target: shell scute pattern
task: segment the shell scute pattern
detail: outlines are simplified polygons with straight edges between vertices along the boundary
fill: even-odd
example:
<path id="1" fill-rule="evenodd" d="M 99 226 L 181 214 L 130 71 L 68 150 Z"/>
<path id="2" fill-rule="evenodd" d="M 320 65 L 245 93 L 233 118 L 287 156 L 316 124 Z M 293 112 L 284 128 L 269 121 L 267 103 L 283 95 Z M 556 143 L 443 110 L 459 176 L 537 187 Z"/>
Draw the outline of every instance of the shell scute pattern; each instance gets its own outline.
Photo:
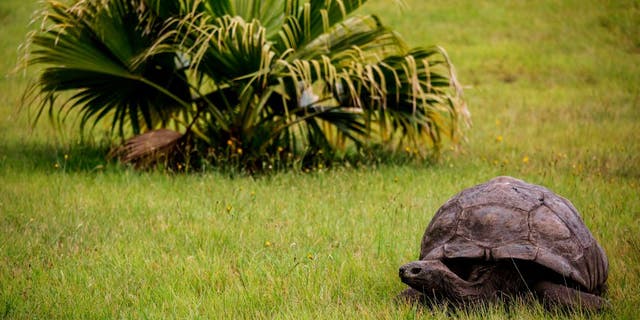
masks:
<path id="1" fill-rule="evenodd" d="M 486 260 L 514 259 L 529 260 L 546 267 L 590 290 L 598 291 L 600 285 L 606 281 L 606 271 L 608 263 L 603 251 L 584 224 L 579 213 L 569 201 L 541 186 L 533 185 L 511 177 L 498 177 L 484 184 L 464 190 L 456 195 L 440 208 L 427 228 L 421 246 L 420 259 L 466 258 L 478 258 Z"/>

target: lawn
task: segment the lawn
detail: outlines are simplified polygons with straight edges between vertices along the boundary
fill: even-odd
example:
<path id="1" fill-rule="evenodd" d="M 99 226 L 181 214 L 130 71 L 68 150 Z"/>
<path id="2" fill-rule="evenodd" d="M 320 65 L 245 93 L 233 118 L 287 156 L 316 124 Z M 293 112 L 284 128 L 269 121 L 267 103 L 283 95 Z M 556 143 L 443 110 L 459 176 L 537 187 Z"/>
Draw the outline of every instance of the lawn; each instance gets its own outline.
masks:
<path id="1" fill-rule="evenodd" d="M 371 1 L 363 10 L 376 13 L 414 45 L 439 44 L 447 50 L 457 68 L 474 121 L 460 149 L 447 150 L 436 164 L 387 164 L 357 168 L 317 168 L 309 173 L 287 172 L 257 177 L 229 176 L 215 171 L 182 175 L 137 172 L 108 162 L 102 157 L 103 143 L 100 128 L 83 141 L 68 127 L 57 131 L 45 121 L 31 129 L 29 112 L 19 110 L 21 94 L 35 73 L 14 70 L 37 0 L 1 0 L 0 13 L 0 153 L 0 314 L 5 318 L 341 318 L 448 318 L 450 311 L 414 308 L 394 302 L 395 295 L 405 288 L 398 278 L 398 266 L 417 257 L 423 231 L 438 207 L 456 192 L 499 175 L 511 175 L 546 186 L 571 200 L 581 212 L 585 222 L 608 254 L 610 265 L 608 298 L 612 307 L 593 318 L 636 319 L 640 296 L 640 37 L 640 4 L 636 1 L 546 1 L 528 2 L 407 0 L 404 9 L 382 0 Z M 460 311 L 453 315 L 468 319 L 537 318 L 553 317 L 538 305 L 493 306 L 478 310 Z M 574 312 L 568 318 L 587 318 L 582 312 Z"/>

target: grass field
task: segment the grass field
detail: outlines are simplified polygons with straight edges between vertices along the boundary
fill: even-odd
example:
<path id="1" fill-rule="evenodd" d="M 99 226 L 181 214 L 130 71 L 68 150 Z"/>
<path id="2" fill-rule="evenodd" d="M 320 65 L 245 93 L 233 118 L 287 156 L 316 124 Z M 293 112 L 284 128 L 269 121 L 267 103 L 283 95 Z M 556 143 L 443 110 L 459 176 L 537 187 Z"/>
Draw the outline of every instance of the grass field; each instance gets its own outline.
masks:
<path id="1" fill-rule="evenodd" d="M 33 11 L 38 7 L 38 0 L 1 0 L 0 5 L 0 205 L 0 315 L 4 318 L 234 318 L 347 319 L 448 318 L 448 310 L 425 310 L 395 303 L 394 296 L 404 288 L 397 275 L 398 266 L 417 257 L 422 233 L 436 209 L 456 192 L 497 175 L 513 175 L 548 187 L 571 200 L 582 213 L 585 223 L 604 247 L 610 260 L 609 293 L 611 309 L 592 318 L 636 319 L 640 296 L 640 7 L 637 1 L 475 1 L 467 0 L 443 1 L 407 0 L 408 9 L 400 9 L 383 0 L 372 1 L 363 10 L 377 13 L 414 45 L 438 44 L 446 48 L 458 69 L 474 124 L 468 132 L 468 142 L 458 151 L 448 150 L 437 164 L 382 165 L 377 167 L 319 169 L 307 174 L 291 172 L 259 177 L 231 177 L 214 172 L 186 175 L 135 172 L 104 161 L 99 134 L 82 144 L 71 130 L 57 133 L 45 122 L 30 130 L 27 112 L 17 112 L 21 94 L 33 73 L 12 72 Z M 538 305 L 510 307 L 499 305 L 453 315 L 471 319 L 533 319 L 554 317 Z M 578 311 L 565 317 L 587 318 Z"/>

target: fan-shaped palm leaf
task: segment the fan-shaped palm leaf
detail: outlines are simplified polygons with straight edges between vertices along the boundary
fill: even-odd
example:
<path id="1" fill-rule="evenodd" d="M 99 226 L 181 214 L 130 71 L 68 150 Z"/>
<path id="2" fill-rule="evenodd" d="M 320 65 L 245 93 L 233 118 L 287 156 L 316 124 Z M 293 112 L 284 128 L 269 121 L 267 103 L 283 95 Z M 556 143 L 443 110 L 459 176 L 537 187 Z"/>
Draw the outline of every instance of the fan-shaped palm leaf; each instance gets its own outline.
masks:
<path id="1" fill-rule="evenodd" d="M 154 20 L 142 1 L 115 0 L 111 1 L 82 1 L 70 6 L 54 1 L 48 1 L 50 9 L 44 16 L 45 29 L 35 34 L 31 40 L 32 49 L 30 63 L 44 65 L 44 69 L 36 84 L 39 96 L 43 97 L 38 114 L 48 108 L 51 115 L 63 110 L 79 109 L 82 126 L 90 121 L 97 122 L 111 117 L 112 129 L 117 129 L 122 136 L 128 126 L 136 133 L 143 129 L 166 125 L 177 110 L 189 108 L 190 93 L 184 75 L 174 53 L 166 53 L 138 58 L 156 39 L 163 22 Z M 59 97 L 65 100 L 60 104 L 54 103 Z M 63 92 L 70 92 L 71 95 L 59 96 Z"/>

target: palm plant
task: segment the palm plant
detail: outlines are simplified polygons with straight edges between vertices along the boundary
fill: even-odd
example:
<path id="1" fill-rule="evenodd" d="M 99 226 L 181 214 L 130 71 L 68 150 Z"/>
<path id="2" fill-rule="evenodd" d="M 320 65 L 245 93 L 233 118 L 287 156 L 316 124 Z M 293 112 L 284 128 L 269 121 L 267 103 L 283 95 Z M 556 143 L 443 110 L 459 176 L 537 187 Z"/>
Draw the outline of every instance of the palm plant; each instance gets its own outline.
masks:
<path id="1" fill-rule="evenodd" d="M 78 109 L 82 125 L 110 121 L 111 130 L 127 141 L 121 151 L 125 160 L 135 162 L 156 158 L 159 150 L 175 159 L 185 160 L 183 156 L 194 153 L 215 162 L 233 161 L 246 169 L 259 169 L 271 164 L 274 159 L 310 159 L 320 153 L 330 160 L 349 149 L 359 151 L 378 146 L 390 150 L 408 147 L 424 155 L 437 153 L 445 141 L 456 142 L 460 135 L 460 127 L 469 119 L 447 54 L 439 47 L 410 49 L 396 34 L 371 15 L 359 16 L 351 15 L 365 0 L 174 0 L 82 0 L 70 5 L 48 0 L 49 6 L 44 15 L 45 27 L 31 37 L 31 62 L 46 66 L 34 87 L 40 102 L 37 115 L 47 111 L 54 116 Z"/>

